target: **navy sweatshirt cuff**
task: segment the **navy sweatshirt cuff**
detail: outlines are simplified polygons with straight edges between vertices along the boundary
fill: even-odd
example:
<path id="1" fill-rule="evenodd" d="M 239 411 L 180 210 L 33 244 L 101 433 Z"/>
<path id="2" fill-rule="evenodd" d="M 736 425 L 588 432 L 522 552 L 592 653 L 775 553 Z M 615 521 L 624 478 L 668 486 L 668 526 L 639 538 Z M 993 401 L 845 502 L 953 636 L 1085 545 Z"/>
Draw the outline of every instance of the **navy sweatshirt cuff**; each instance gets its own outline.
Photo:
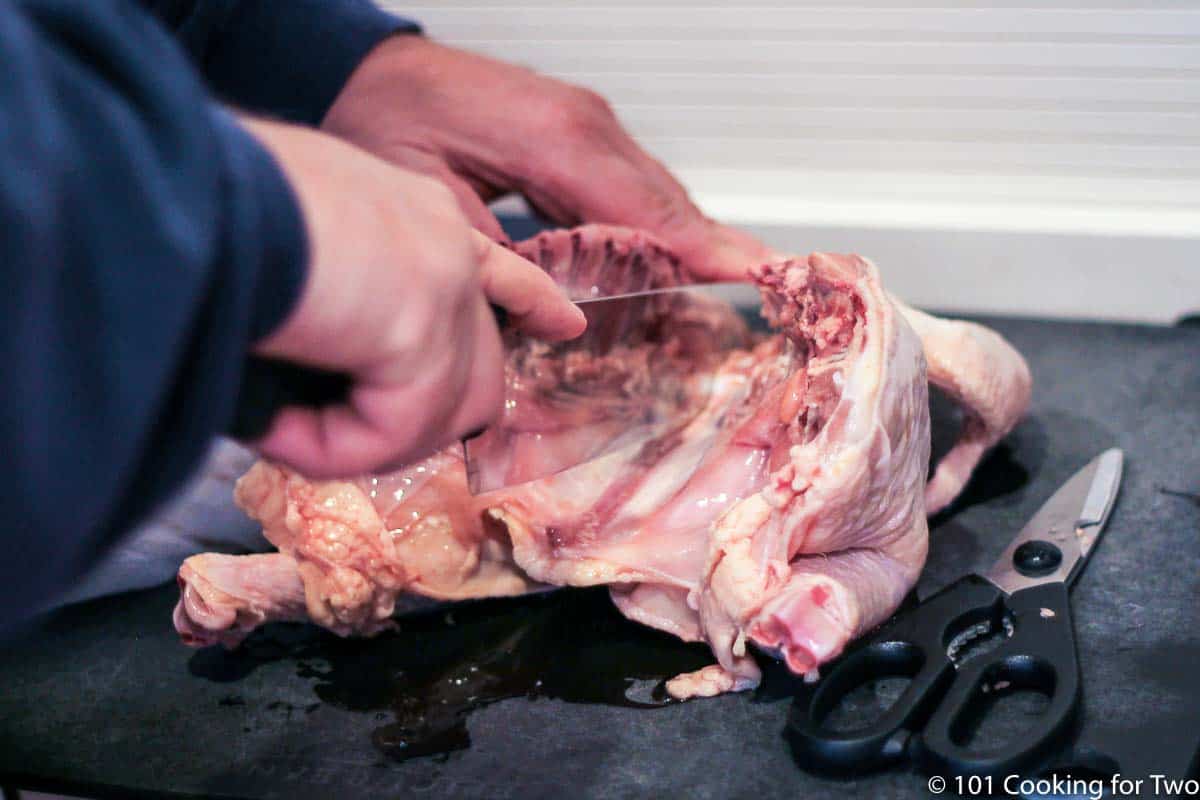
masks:
<path id="1" fill-rule="evenodd" d="M 309 125 L 318 125 L 355 69 L 374 47 L 390 35 L 401 32 L 421 33 L 418 24 L 384 12 L 368 0 L 288 0 L 285 5 L 273 0 L 242 0 L 228 19 L 213 49 L 206 54 L 203 70 L 216 92 L 229 102 L 252 110 Z"/>
<path id="2" fill-rule="evenodd" d="M 273 156 L 227 112 L 216 108 L 213 112 L 216 131 L 223 141 L 227 167 L 225 192 L 232 201 L 226 207 L 239 216 L 236 227 L 248 233 L 244 239 L 231 245 L 234 249 L 252 248 L 255 252 L 230 253 L 237 262 L 255 267 L 252 314 L 248 331 L 250 342 L 257 342 L 271 333 L 282 323 L 299 299 L 307 277 L 309 249 L 305 225 L 298 199 Z"/>

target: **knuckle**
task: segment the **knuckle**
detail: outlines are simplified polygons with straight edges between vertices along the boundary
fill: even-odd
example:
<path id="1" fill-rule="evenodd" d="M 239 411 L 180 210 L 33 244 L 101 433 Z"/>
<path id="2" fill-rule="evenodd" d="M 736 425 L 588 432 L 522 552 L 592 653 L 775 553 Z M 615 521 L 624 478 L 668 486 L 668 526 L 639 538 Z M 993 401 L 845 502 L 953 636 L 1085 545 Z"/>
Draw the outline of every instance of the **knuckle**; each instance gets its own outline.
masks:
<path id="1" fill-rule="evenodd" d="M 457 211 L 457 201 L 453 191 L 447 183 L 436 172 L 421 172 L 409 170 L 405 170 L 405 182 L 402 188 L 402 192 L 418 204 L 437 213 L 444 213 L 452 209 Z"/>
<path id="2" fill-rule="evenodd" d="M 615 116 L 607 100 L 593 90 L 577 86 L 569 86 L 552 104 L 551 126 L 568 136 L 577 137 L 593 136 L 611 125 Z"/>
<path id="3" fill-rule="evenodd" d="M 435 177 L 429 177 L 424 179 L 427 183 L 425 191 L 428 196 L 428 200 L 442 211 L 449 213 L 459 212 L 457 199 L 453 191 L 446 182 Z"/>
<path id="4" fill-rule="evenodd" d="M 598 117 L 615 116 L 608 100 L 601 94 L 587 87 L 572 85 L 571 89 L 574 105 L 578 108 L 586 110 L 592 116 Z"/>
<path id="5" fill-rule="evenodd" d="M 666 193 L 651 192 L 645 200 L 645 209 L 646 217 L 642 225 L 651 230 L 662 233 L 679 232 L 693 228 L 700 221 L 693 207 L 684 200 Z"/>

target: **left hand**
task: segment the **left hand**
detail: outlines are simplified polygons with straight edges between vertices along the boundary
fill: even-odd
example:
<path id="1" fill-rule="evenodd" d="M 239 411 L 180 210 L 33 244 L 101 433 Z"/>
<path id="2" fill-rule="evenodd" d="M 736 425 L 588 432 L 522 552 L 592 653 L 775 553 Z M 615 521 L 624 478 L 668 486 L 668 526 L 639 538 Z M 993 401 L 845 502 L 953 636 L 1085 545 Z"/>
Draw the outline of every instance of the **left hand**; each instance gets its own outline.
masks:
<path id="1" fill-rule="evenodd" d="M 434 177 L 449 186 L 472 225 L 495 239 L 505 239 L 499 224 L 484 203 L 510 190 L 520 193 L 541 212 L 558 223 L 601 222 L 642 228 L 658 236 L 678 253 L 698 281 L 747 280 L 747 269 L 771 257 L 771 252 L 753 237 L 705 217 L 670 172 L 643 150 L 622 127 L 606 100 L 593 92 L 537 74 L 530 70 L 438 44 L 420 36 L 393 36 L 373 50 L 350 78 L 322 123 L 324 129 L 400 166 Z"/>

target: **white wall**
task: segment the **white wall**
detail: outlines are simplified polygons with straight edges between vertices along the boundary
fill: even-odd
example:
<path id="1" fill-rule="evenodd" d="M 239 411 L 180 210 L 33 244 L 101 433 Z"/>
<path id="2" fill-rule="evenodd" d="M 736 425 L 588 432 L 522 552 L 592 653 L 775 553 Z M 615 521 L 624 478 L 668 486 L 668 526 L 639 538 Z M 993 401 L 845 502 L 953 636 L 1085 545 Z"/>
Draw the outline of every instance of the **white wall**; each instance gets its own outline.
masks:
<path id="1" fill-rule="evenodd" d="M 928 0 L 918 7 L 897 0 L 709 6 L 679 0 L 587 2 L 573 0 L 516 6 L 497 0 L 451 0 L 427 7 L 387 0 L 382 4 L 421 21 L 434 38 L 530 66 L 605 93 L 638 139 L 676 171 L 710 213 L 753 229 L 782 249 L 856 250 L 876 259 L 893 289 L 919 304 L 980 311 L 1166 321 L 1200 306 L 1200 2 Z"/>

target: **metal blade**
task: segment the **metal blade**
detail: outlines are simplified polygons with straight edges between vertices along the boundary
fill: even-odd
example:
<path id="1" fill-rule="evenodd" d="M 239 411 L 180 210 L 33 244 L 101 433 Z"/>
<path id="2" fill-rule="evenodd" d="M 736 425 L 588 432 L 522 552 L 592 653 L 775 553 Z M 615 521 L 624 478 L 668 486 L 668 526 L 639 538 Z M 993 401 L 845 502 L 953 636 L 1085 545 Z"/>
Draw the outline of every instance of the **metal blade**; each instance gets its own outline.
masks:
<path id="1" fill-rule="evenodd" d="M 701 375 L 670 373 L 653 376 L 653 387 L 634 382 L 633 394 L 619 396 L 620 388 L 590 385 L 588 370 L 577 370 L 581 384 L 559 383 L 530 396 L 529 382 L 512 373 L 506 377 L 505 411 L 500 420 L 482 432 L 463 441 L 469 491 L 477 494 L 544 478 L 605 457 L 632 459 L 642 447 L 672 432 L 685 418 L 691 407 L 711 388 Z M 551 345 L 550 359 L 601 356 L 620 346 L 638 347 L 648 334 L 653 335 L 655 321 L 675 302 L 730 302 L 731 289 L 755 291 L 745 284 L 702 284 L 575 300 L 587 318 L 588 328 L 579 339 Z M 520 363 L 520 350 L 535 344 L 513 329 L 504 331 L 506 351 Z M 671 294 L 691 295 L 693 299 L 655 301 L 654 296 Z"/>
<path id="2" fill-rule="evenodd" d="M 594 304 L 610 302 L 663 294 L 696 291 L 709 295 L 719 295 L 724 292 L 744 292 L 752 285 L 744 283 L 726 282 L 721 283 L 682 285 L 609 295 L 573 297 L 571 301 L 580 306 L 589 306 Z"/>
<path id="3" fill-rule="evenodd" d="M 1113 448 L 1099 455 L 1062 485 L 1026 525 L 984 577 L 1010 594 L 1033 585 L 1057 581 L 1070 583 L 1077 577 L 1109 517 L 1120 486 L 1123 466 L 1123 451 Z"/>

